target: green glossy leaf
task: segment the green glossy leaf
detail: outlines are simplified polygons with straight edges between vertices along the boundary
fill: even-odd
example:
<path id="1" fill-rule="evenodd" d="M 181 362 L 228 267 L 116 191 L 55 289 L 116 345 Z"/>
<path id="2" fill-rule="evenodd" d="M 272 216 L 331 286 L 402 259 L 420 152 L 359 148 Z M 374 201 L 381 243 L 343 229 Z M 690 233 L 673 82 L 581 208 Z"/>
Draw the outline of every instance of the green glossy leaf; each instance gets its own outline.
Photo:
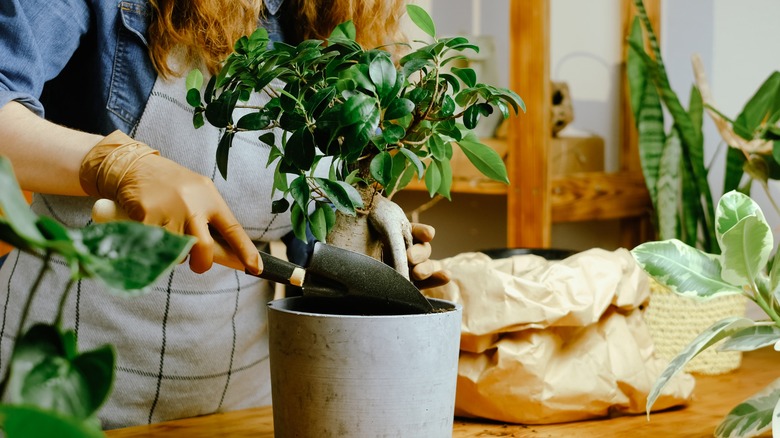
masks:
<path id="1" fill-rule="evenodd" d="M 394 100 L 390 103 L 385 111 L 384 116 L 385 120 L 393 120 L 401 118 L 409 114 L 411 114 L 415 107 L 415 104 L 411 100 L 404 98 L 399 98 Z"/>
<path id="2" fill-rule="evenodd" d="M 402 126 L 390 123 L 387 123 L 383 125 L 382 135 L 385 141 L 389 144 L 395 144 L 399 142 L 406 134 L 405 130 Z"/>
<path id="3" fill-rule="evenodd" d="M 645 271 L 659 282 L 668 286 L 676 293 L 686 296 L 706 298 L 720 295 L 741 293 L 741 288 L 725 282 L 721 277 L 721 268 L 718 256 L 711 255 L 689 246 L 676 239 L 657 242 L 647 242 L 636 247 L 631 252 L 635 259 Z"/>
<path id="4" fill-rule="evenodd" d="M 385 98 L 394 90 L 396 82 L 397 71 L 388 56 L 378 56 L 372 60 L 368 67 L 369 76 L 375 87 L 377 93 L 381 100 Z"/>
<path id="5" fill-rule="evenodd" d="M 307 227 L 307 217 L 305 213 L 297 203 L 293 203 L 291 209 L 291 222 L 294 234 L 297 238 L 303 242 L 308 242 L 306 231 Z"/>
<path id="6" fill-rule="evenodd" d="M 104 438 L 105 436 L 100 428 L 93 422 L 87 422 L 79 421 L 75 418 L 32 406 L 7 405 L 0 405 L 0 416 L 1 424 L 7 438 L 51 437 L 64 438 Z"/>
<path id="7" fill-rule="evenodd" d="M 203 82 L 203 76 L 202 72 L 198 69 L 192 69 L 188 74 L 185 81 L 185 86 L 188 91 L 193 89 L 200 90 L 202 86 Z"/>
<path id="8" fill-rule="evenodd" d="M 424 178 L 426 187 L 430 196 L 433 197 L 437 193 L 439 189 L 441 184 L 442 178 L 441 170 L 436 160 L 431 160 L 431 161 L 425 172 Z"/>
<path id="9" fill-rule="evenodd" d="M 371 160 L 370 167 L 370 171 L 371 175 L 382 187 L 386 187 L 390 182 L 392 178 L 393 162 L 392 156 L 387 151 L 382 151 Z"/>
<path id="10" fill-rule="evenodd" d="M 653 404 L 660 394 L 663 388 L 669 381 L 673 377 L 683 369 L 685 365 L 699 353 L 722 339 L 726 338 L 739 331 L 747 327 L 751 327 L 756 324 L 750 319 L 739 317 L 731 317 L 718 322 L 706 329 L 700 334 L 671 361 L 654 384 L 647 398 L 646 409 L 648 416 Z"/>
<path id="11" fill-rule="evenodd" d="M 189 89 L 186 94 L 186 99 L 187 103 L 193 107 L 200 107 L 201 103 L 200 89 Z"/>
<path id="12" fill-rule="evenodd" d="M 193 237 L 170 233 L 161 228 L 134 222 L 110 222 L 99 224 L 93 224 L 81 229 L 76 236 L 93 257 L 82 260 L 83 269 L 101 280 L 114 291 L 123 294 L 134 294 L 143 292 L 151 285 L 185 258 L 195 241 Z"/>
<path id="13" fill-rule="evenodd" d="M 329 39 L 338 39 L 355 40 L 356 36 L 356 29 L 354 23 L 350 20 L 337 25 L 334 29 L 330 34 Z"/>
<path id="14" fill-rule="evenodd" d="M 736 332 L 723 342 L 718 348 L 719 351 L 752 351 L 775 344 L 780 338 L 780 327 L 773 325 L 760 325 L 753 327 L 748 327 Z"/>
<path id="15" fill-rule="evenodd" d="M 464 112 L 463 115 L 463 122 L 466 128 L 470 130 L 476 128 L 479 121 L 480 115 L 480 110 L 477 104 L 469 106 Z"/>
<path id="16" fill-rule="evenodd" d="M 276 200 L 272 201 L 272 214 L 280 214 L 286 212 L 290 206 L 289 200 L 283 198 Z"/>
<path id="17" fill-rule="evenodd" d="M 358 94 L 351 97 L 344 103 L 340 113 L 340 122 L 342 126 L 349 126 L 368 119 L 371 114 L 376 108 L 376 100 L 364 94 Z"/>
<path id="18" fill-rule="evenodd" d="M 14 403 L 33 405 L 81 420 L 91 417 L 105 401 L 110 391 L 114 376 L 115 355 L 111 347 L 107 346 L 78 355 L 70 360 L 65 338 L 55 327 L 41 324 L 37 324 L 29 329 L 16 343 L 11 361 L 11 372 L 8 389 L 9 400 Z"/>
<path id="19" fill-rule="evenodd" d="M 451 200 L 451 196 L 450 194 L 452 183 L 453 176 L 450 161 L 445 159 L 446 160 L 436 161 L 439 167 L 441 179 L 437 193 L 449 200 Z"/>
<path id="20" fill-rule="evenodd" d="M 733 408 L 715 430 L 715 438 L 737 438 L 758 436 L 771 429 L 773 425 L 773 415 L 780 400 L 780 379 L 777 379 L 762 390 Z"/>
<path id="21" fill-rule="evenodd" d="M 266 128 L 271 124 L 271 120 L 267 112 L 252 112 L 241 117 L 238 121 L 236 125 L 237 128 L 245 130 L 261 130 Z"/>
<path id="22" fill-rule="evenodd" d="M 226 131 L 222 136 L 218 144 L 216 152 L 216 161 L 217 167 L 223 179 L 227 179 L 229 153 L 234 135 L 234 132 Z"/>
<path id="23" fill-rule="evenodd" d="M 193 115 L 193 125 L 195 129 L 201 128 L 205 124 L 204 115 L 202 111 L 195 111 Z"/>
<path id="24" fill-rule="evenodd" d="M 431 154 L 436 160 L 441 161 L 446 160 L 446 151 L 445 142 L 439 136 L 433 135 L 435 136 L 431 136 L 427 143 Z"/>
<path id="25" fill-rule="evenodd" d="M 330 208 L 318 205 L 313 212 L 309 217 L 310 228 L 312 233 L 317 240 L 324 242 L 326 241 L 327 234 L 328 230 L 325 210 Z"/>
<path id="26" fill-rule="evenodd" d="M 0 210 L 2 210 L 3 218 L 14 232 L 25 241 L 36 246 L 40 246 L 44 245 L 45 239 L 35 225 L 37 217 L 30 209 L 23 195 L 15 177 L 10 161 L 5 156 L 0 156 L 0 195 Z"/>
<path id="27" fill-rule="evenodd" d="M 422 162 L 419 157 L 410 150 L 406 148 L 400 148 L 399 151 L 402 154 L 413 164 L 414 169 L 419 177 L 423 177 L 424 167 Z"/>
<path id="28" fill-rule="evenodd" d="M 259 140 L 264 143 L 270 146 L 274 147 L 275 145 L 275 134 L 272 132 L 266 132 L 258 137 Z"/>
<path id="29" fill-rule="evenodd" d="M 284 160 L 291 163 L 298 169 L 304 171 L 310 170 L 314 162 L 316 154 L 316 148 L 313 134 L 305 126 L 294 131 L 290 136 L 285 146 L 284 153 Z"/>
<path id="30" fill-rule="evenodd" d="M 354 205 L 353 200 L 344 185 L 339 184 L 339 181 L 333 181 L 322 178 L 315 178 L 316 183 L 327 197 L 338 210 L 348 215 L 355 216 L 355 207 L 361 207 L 358 205 Z"/>
<path id="31" fill-rule="evenodd" d="M 467 87 L 474 87 L 477 83 L 477 76 L 475 71 L 471 68 L 462 68 L 454 67 L 450 70 L 458 77 L 462 80 Z"/>
<path id="32" fill-rule="evenodd" d="M 301 209 L 305 211 L 309 202 L 310 196 L 310 188 L 307 179 L 305 175 L 300 175 L 290 183 L 290 193 L 295 201 Z"/>
<path id="33" fill-rule="evenodd" d="M 473 133 L 470 133 L 457 143 L 470 162 L 484 175 L 494 180 L 508 184 L 509 182 L 505 165 L 500 155 L 493 149 L 479 142 Z"/>
<path id="34" fill-rule="evenodd" d="M 424 9 L 416 5 L 408 4 L 406 7 L 408 15 L 414 24 L 424 32 L 435 39 L 436 32 L 434 22 Z"/>

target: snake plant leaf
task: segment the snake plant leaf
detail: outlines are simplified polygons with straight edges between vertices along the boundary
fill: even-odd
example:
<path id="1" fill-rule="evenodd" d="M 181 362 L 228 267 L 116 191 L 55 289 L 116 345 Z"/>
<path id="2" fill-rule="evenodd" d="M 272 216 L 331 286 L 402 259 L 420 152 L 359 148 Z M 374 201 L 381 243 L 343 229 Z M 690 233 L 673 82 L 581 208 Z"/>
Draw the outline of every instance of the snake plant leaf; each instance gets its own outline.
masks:
<path id="1" fill-rule="evenodd" d="M 741 317 L 730 317 L 715 323 L 701 333 L 674 358 L 664 370 L 660 376 L 655 382 L 648 396 L 646 406 L 646 410 L 648 417 L 652 407 L 665 385 L 678 373 L 683 369 L 685 365 L 699 353 L 722 339 L 726 338 L 739 331 L 745 328 L 754 326 L 755 322 L 749 319 Z"/>
<path id="2" fill-rule="evenodd" d="M 740 220 L 736 225 L 720 236 L 722 279 L 732 284 L 739 285 L 752 284 L 762 270 L 767 264 L 773 244 L 773 240 L 770 227 L 764 220 L 754 216 L 749 216 Z"/>
<path id="3" fill-rule="evenodd" d="M 726 160 L 724 180 L 723 193 L 738 189 L 744 175 L 744 171 L 743 169 L 746 162 L 746 158 L 743 152 L 736 148 L 728 147 L 726 155 Z"/>
<path id="4" fill-rule="evenodd" d="M 656 162 L 654 142 L 663 138 L 662 119 L 659 127 L 660 131 L 655 134 L 647 131 L 640 135 L 640 148 L 644 148 L 642 159 L 643 167 L 647 167 L 647 172 L 645 177 L 648 187 L 653 181 L 657 181 L 655 190 L 651 190 L 655 207 L 658 224 L 658 235 L 661 240 L 676 238 L 680 236 L 680 223 L 679 223 L 682 188 L 680 183 L 681 173 L 682 148 L 676 130 L 672 130 L 663 147 L 663 151 L 660 156 L 660 160 Z M 657 173 L 657 177 L 652 177 L 653 166 L 657 166 L 655 170 Z M 647 95 L 655 93 L 654 89 L 647 90 Z M 644 115 L 649 109 L 645 108 L 641 111 Z M 646 137 L 643 141 L 641 135 Z M 662 111 L 658 106 L 658 112 Z M 660 134 L 660 139 L 656 136 Z"/>
<path id="5" fill-rule="evenodd" d="M 721 266 L 718 256 L 711 255 L 687 245 L 676 239 L 643 243 L 632 250 L 631 253 L 640 266 L 651 276 L 659 282 L 666 285 L 673 291 L 681 295 L 702 298 L 709 298 L 721 295 L 741 293 L 740 288 L 724 281 L 721 277 Z"/>
<path id="6" fill-rule="evenodd" d="M 97 422 L 90 422 L 80 421 L 73 418 L 53 411 L 41 409 L 37 407 L 28 405 L 23 406 L 6 404 L 0 406 L 0 416 L 2 420 L 1 424 L 7 438 L 44 437 L 73 438 L 104 438 L 105 436 Z"/>
<path id="7" fill-rule="evenodd" d="M 640 162 L 651 199 L 659 215 L 666 213 L 670 204 L 663 205 L 657 193 L 659 183 L 657 182 L 663 175 L 661 169 L 664 151 L 671 141 L 673 146 L 676 150 L 681 148 L 679 137 L 673 140 L 667 139 L 664 130 L 664 120 L 661 102 L 655 87 L 651 82 L 647 82 L 641 105 L 636 118 L 638 137 L 638 146 L 640 153 Z M 667 160 L 663 171 L 666 175 L 667 181 L 670 177 L 679 178 L 680 152 L 675 150 Z M 667 161 L 675 156 L 677 163 Z M 677 199 L 674 199 L 674 207 L 672 211 L 676 210 Z M 674 189 L 679 193 L 679 188 Z M 672 134 L 676 134 L 673 129 Z"/>
<path id="8" fill-rule="evenodd" d="M 748 327 L 735 333 L 718 347 L 718 351 L 752 351 L 775 344 L 780 338 L 780 327 L 773 325 L 760 325 L 753 327 Z"/>
<path id="9" fill-rule="evenodd" d="M 780 379 L 777 379 L 762 390 L 741 403 L 731 410 L 715 430 L 715 438 L 737 438 L 758 436 L 771 429 L 776 417 L 774 413 L 780 400 Z"/>
<path id="10" fill-rule="evenodd" d="M 410 18 L 415 25 L 431 37 L 435 38 L 436 32 L 434 22 L 426 11 L 422 7 L 410 4 L 406 6 L 407 12 Z"/>
<path id="11" fill-rule="evenodd" d="M 641 24 L 638 18 L 635 18 L 632 23 L 628 39 L 632 43 L 628 45 L 628 50 L 626 62 L 626 72 L 629 88 L 630 102 L 635 122 L 639 120 L 639 115 L 648 82 L 647 73 L 643 60 L 637 51 L 637 47 L 642 47 L 644 41 Z"/>
<path id="12" fill-rule="evenodd" d="M 740 114 L 736 118 L 733 125 L 736 133 L 744 138 L 749 140 L 753 139 L 753 133 L 766 121 L 767 117 L 774 115 L 780 110 L 780 72 L 774 71 L 762 84 L 756 92 L 747 103 Z"/>

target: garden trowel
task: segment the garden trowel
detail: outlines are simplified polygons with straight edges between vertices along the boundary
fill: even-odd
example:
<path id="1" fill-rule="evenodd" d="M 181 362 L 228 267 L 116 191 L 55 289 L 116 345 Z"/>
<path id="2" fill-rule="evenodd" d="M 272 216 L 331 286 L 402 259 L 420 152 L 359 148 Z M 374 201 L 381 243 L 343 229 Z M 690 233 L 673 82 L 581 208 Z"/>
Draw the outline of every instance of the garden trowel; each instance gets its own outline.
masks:
<path id="1" fill-rule="evenodd" d="M 433 311 L 433 307 L 416 286 L 391 267 L 368 256 L 320 242 L 316 242 L 307 267 L 303 267 L 263 252 L 259 251 L 263 264 L 263 271 L 255 276 L 279 283 L 300 287 L 304 296 L 336 298 L 352 298 L 369 304 L 375 308 L 383 303 L 396 309 L 401 313 L 427 313 Z M 129 219 L 113 201 L 102 199 L 93 205 L 92 217 L 95 222 L 104 222 Z M 244 271 L 244 267 L 225 243 L 215 237 L 214 262 L 235 269 Z"/>

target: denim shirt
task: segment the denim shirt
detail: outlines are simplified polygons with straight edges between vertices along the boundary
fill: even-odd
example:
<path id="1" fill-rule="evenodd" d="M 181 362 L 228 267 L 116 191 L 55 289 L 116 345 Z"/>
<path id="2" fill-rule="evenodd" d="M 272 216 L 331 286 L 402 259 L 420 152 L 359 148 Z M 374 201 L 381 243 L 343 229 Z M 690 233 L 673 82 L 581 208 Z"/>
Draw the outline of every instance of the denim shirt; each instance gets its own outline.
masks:
<path id="1" fill-rule="evenodd" d="M 17 101 L 39 115 L 59 124 L 91 133 L 106 135 L 118 129 L 132 136 L 157 77 L 147 50 L 151 8 L 147 0 L 0 0 L 0 108 L 11 101 Z M 265 0 L 266 10 L 260 25 L 266 28 L 272 41 L 285 40 L 280 18 L 282 0 Z M 304 265 L 315 241 L 308 229 L 309 245 L 294 238 L 292 233 L 284 238 L 289 260 Z"/>
<path id="2" fill-rule="evenodd" d="M 39 115 L 59 124 L 84 131 L 105 135 L 117 129 L 132 134 L 144 108 L 157 76 L 148 53 L 148 30 L 151 8 L 147 0 L 1 0 L 0 5 L 0 108 L 10 101 L 18 101 Z M 266 21 L 260 24 L 268 28 L 271 39 L 283 40 L 278 13 L 283 0 L 266 0 Z"/>

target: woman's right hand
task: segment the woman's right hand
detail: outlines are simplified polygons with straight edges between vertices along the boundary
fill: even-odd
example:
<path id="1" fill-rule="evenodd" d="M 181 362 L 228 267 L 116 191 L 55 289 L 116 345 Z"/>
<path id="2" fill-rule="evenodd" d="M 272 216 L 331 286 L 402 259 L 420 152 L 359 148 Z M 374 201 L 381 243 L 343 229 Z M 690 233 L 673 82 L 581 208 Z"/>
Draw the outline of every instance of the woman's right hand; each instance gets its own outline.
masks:
<path id="1" fill-rule="evenodd" d="M 262 271 L 262 262 L 255 246 L 236 219 L 210 179 L 161 156 L 158 152 L 116 130 L 91 149 L 83 161 L 79 174 L 82 187 L 88 194 L 114 200 L 131 219 L 147 224 L 161 226 L 172 232 L 195 236 L 197 240 L 190 253 L 189 267 L 195 272 L 202 273 L 209 269 L 214 261 L 212 230 L 222 236 L 250 274 Z"/>

